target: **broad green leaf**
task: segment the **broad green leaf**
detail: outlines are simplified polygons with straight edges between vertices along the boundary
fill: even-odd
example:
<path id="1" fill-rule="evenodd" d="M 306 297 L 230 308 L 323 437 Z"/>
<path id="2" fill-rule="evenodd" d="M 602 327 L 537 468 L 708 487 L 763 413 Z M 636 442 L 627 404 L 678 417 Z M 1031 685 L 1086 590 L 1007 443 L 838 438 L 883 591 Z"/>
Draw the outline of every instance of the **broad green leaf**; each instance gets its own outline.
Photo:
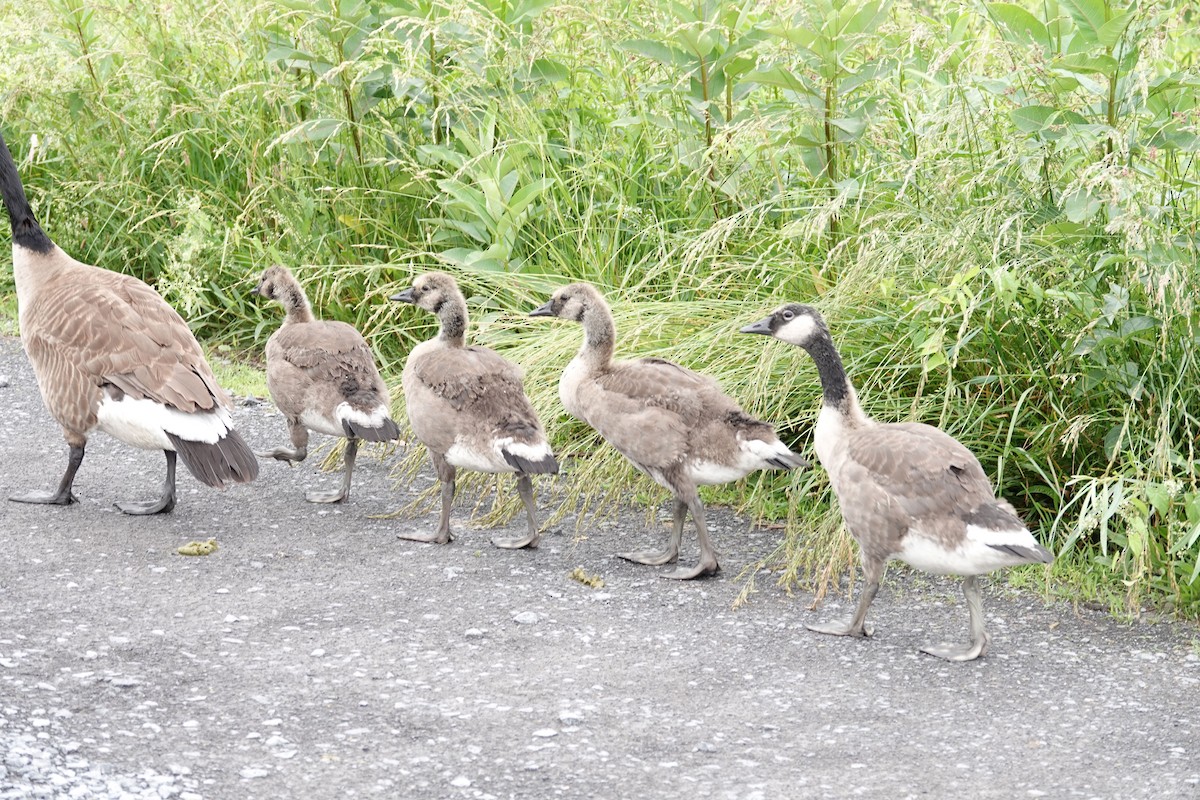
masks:
<path id="1" fill-rule="evenodd" d="M 1056 68 L 1064 69 L 1073 73 L 1110 75 L 1116 72 L 1118 66 L 1116 60 L 1107 55 L 1083 52 L 1064 55 L 1055 59 L 1053 63 Z"/>
<path id="2" fill-rule="evenodd" d="M 1169 511 L 1170 503 L 1170 492 L 1160 483 L 1147 482 L 1145 488 L 1147 500 L 1161 520 L 1166 518 Z"/>
<path id="3" fill-rule="evenodd" d="M 862 4 L 841 28 L 841 34 L 851 36 L 875 31 L 886 17 L 890 7 L 890 0 L 870 0 Z M 852 9 L 853 5 L 848 4 L 845 8 Z"/>
<path id="4" fill-rule="evenodd" d="M 565 65 L 555 60 L 546 58 L 538 58 L 533 61 L 530 68 L 530 73 L 534 78 L 547 83 L 569 83 L 571 75 L 570 69 Z"/>
<path id="5" fill-rule="evenodd" d="M 857 117 L 851 117 L 849 118 L 838 118 L 830 120 L 830 124 L 847 134 L 852 138 L 857 138 L 864 132 L 867 127 L 867 120 Z"/>
<path id="6" fill-rule="evenodd" d="M 513 194 L 508 207 L 509 215 L 516 216 L 521 214 L 552 185 L 552 181 L 545 178 L 541 178 L 522 187 Z"/>
<path id="7" fill-rule="evenodd" d="M 1081 188 L 1067 195 L 1063 203 L 1063 211 L 1071 222 L 1081 223 L 1090 220 L 1102 207 L 1101 201 L 1085 189 Z"/>
<path id="8" fill-rule="evenodd" d="M 1107 49 L 1112 49 L 1119 41 L 1132 21 L 1134 13 L 1132 9 L 1111 18 L 1101 26 L 1097 35 L 1099 44 Z"/>
<path id="9" fill-rule="evenodd" d="M 992 17 L 999 23 L 1006 40 L 1018 44 L 1034 44 L 1044 47 L 1050 42 L 1045 25 L 1023 7 L 1008 2 L 994 2 L 988 4 L 987 8 Z"/>
<path id="10" fill-rule="evenodd" d="M 1105 0 L 1059 0 L 1060 4 L 1065 7 L 1075 21 L 1078 32 L 1087 43 L 1099 43 L 1099 32 L 1107 21 Z"/>
<path id="11" fill-rule="evenodd" d="M 690 68 L 697 66 L 697 60 L 685 52 L 661 42 L 644 39 L 623 41 L 619 46 L 623 49 L 650 58 L 666 66 L 674 66 Z"/>
<path id="12" fill-rule="evenodd" d="M 280 136 L 277 141 L 282 144 L 289 144 L 311 142 L 324 142 L 338 134 L 345 123 L 341 120 L 326 118 L 319 118 L 303 122 Z"/>
<path id="13" fill-rule="evenodd" d="M 478 218 L 488 224 L 494 223 L 493 217 L 488 213 L 486 200 L 483 193 L 455 179 L 445 179 L 438 182 L 439 188 L 456 201 L 462 207 L 468 210 Z"/>
<path id="14" fill-rule="evenodd" d="M 676 32 L 674 39 L 682 45 L 682 49 L 698 58 L 708 59 L 717 45 L 718 39 L 716 32 L 709 28 L 696 26 L 690 26 Z"/>
<path id="15" fill-rule="evenodd" d="M 1048 127 L 1052 118 L 1058 113 L 1058 109 L 1048 106 L 1032 105 L 1014 109 L 1011 113 L 1012 120 L 1017 129 L 1025 133 L 1038 133 Z"/>
<path id="16" fill-rule="evenodd" d="M 747 80 L 760 84 L 780 87 L 797 94 L 805 94 L 811 91 L 804 83 L 789 70 L 780 66 L 774 66 L 756 70 L 747 76 Z"/>
<path id="17" fill-rule="evenodd" d="M 1151 317 L 1145 316 L 1136 316 L 1124 321 L 1119 328 L 1119 336 L 1124 338 L 1140 331 L 1155 329 L 1160 325 L 1159 321 Z"/>
<path id="18" fill-rule="evenodd" d="M 1020 131 L 1029 134 L 1037 134 L 1042 140 L 1053 141 L 1062 138 L 1071 125 L 1087 126 L 1087 120 L 1076 112 L 1054 108 L 1047 106 L 1032 105 L 1014 109 L 1011 114 L 1014 124 Z"/>

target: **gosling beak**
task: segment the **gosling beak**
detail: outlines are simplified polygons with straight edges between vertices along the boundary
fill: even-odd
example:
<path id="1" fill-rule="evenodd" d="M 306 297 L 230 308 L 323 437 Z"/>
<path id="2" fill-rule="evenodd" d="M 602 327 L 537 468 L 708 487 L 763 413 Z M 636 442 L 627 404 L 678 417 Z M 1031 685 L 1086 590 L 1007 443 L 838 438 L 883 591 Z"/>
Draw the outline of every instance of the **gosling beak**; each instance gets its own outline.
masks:
<path id="1" fill-rule="evenodd" d="M 528 314 L 530 317 L 549 316 L 556 316 L 551 309 L 552 301 L 548 301 Z"/>
<path id="2" fill-rule="evenodd" d="M 415 301 L 412 288 L 411 287 L 389 297 L 390 301 L 402 302 L 411 304 L 415 304 Z"/>

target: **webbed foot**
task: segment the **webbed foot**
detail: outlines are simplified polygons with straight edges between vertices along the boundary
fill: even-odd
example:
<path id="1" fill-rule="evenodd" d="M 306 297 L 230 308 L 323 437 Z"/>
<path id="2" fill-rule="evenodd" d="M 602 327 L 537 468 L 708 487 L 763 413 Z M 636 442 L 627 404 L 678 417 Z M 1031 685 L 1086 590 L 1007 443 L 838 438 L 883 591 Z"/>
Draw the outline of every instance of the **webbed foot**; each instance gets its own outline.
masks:
<path id="1" fill-rule="evenodd" d="M 490 540 L 494 546 L 503 549 L 536 549 L 540 541 L 540 534 L 526 534 L 525 536 L 513 537 L 494 537 Z"/>
<path id="2" fill-rule="evenodd" d="M 811 631 L 829 635 L 858 637 L 863 638 L 873 636 L 874 630 L 872 625 L 865 623 L 856 627 L 852 620 L 842 622 L 805 624 L 805 628 Z"/>
<path id="3" fill-rule="evenodd" d="M 59 491 L 37 490 L 17 495 L 13 495 L 8 498 L 10 501 L 22 503 L 35 504 L 69 505 L 78 502 L 77 497 L 70 491 L 65 492 Z"/>
<path id="4" fill-rule="evenodd" d="M 668 573 L 660 575 L 660 578 L 674 580 L 688 580 L 711 575 L 715 575 L 720 569 L 716 560 L 706 560 L 702 559 L 698 564 L 690 568 L 680 568 Z"/>
<path id="5" fill-rule="evenodd" d="M 617 557 L 636 563 L 654 566 L 659 566 L 675 562 L 678 557 L 678 552 L 669 549 L 661 551 L 641 551 L 622 553 L 618 553 Z"/>
<path id="6" fill-rule="evenodd" d="M 453 538 L 448 531 L 435 531 L 430 533 L 402 532 L 396 534 L 398 538 L 408 540 L 432 544 L 448 544 Z"/>
<path id="7" fill-rule="evenodd" d="M 921 652 L 949 661 L 960 662 L 974 660 L 985 654 L 991 637 L 985 633 L 981 638 L 964 645 L 957 645 L 947 644 L 926 646 L 921 648 Z"/>

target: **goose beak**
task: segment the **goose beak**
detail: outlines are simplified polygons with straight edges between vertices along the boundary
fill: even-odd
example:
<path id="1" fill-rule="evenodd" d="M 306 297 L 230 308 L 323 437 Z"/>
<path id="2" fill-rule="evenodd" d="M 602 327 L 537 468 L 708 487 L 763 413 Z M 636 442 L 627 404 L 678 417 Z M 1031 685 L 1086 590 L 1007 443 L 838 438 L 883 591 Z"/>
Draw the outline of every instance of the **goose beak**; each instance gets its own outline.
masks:
<path id="1" fill-rule="evenodd" d="M 551 308 L 552 301 L 548 301 L 528 314 L 530 317 L 551 316 L 555 316 L 555 315 Z"/>
<path id="2" fill-rule="evenodd" d="M 249 294 L 252 296 L 265 296 L 264 292 L 263 294 L 261 283 L 251 290 Z"/>
<path id="3" fill-rule="evenodd" d="M 767 317 L 763 319 L 741 328 L 739 332 L 746 333 L 750 333 L 768 335 L 772 335 L 771 325 L 772 317 Z"/>
<path id="4" fill-rule="evenodd" d="M 411 304 L 415 304 L 412 287 L 411 287 L 389 297 L 390 301 L 402 302 Z"/>

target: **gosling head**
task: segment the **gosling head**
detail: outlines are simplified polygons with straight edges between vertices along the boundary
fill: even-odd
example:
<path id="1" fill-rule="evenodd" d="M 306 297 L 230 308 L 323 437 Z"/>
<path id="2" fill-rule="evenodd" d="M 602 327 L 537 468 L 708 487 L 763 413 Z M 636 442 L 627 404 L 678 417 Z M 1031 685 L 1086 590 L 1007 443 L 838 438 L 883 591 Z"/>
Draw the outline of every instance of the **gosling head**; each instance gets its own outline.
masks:
<path id="1" fill-rule="evenodd" d="M 592 286 L 585 283 L 573 283 L 558 289 L 547 302 L 530 313 L 530 317 L 547 316 L 556 317 L 582 323 L 589 311 L 602 309 L 607 311 L 608 307 L 601 293 Z"/>
<path id="2" fill-rule="evenodd" d="M 739 332 L 761 334 L 771 336 L 785 342 L 807 349 L 816 341 L 830 338 L 829 330 L 821 314 L 813 307 L 797 303 L 789 303 L 778 308 L 769 316 L 742 328 Z"/>
<path id="3" fill-rule="evenodd" d="M 274 265 L 265 269 L 257 286 L 250 293 L 281 304 L 290 311 L 304 309 L 307 305 L 307 300 L 298 282 L 287 267 L 280 265 Z"/>
<path id="4" fill-rule="evenodd" d="M 418 276 L 411 287 L 389 297 L 393 301 L 410 303 L 439 316 L 448 308 L 465 308 L 465 299 L 452 276 L 442 272 L 430 272 Z"/>

